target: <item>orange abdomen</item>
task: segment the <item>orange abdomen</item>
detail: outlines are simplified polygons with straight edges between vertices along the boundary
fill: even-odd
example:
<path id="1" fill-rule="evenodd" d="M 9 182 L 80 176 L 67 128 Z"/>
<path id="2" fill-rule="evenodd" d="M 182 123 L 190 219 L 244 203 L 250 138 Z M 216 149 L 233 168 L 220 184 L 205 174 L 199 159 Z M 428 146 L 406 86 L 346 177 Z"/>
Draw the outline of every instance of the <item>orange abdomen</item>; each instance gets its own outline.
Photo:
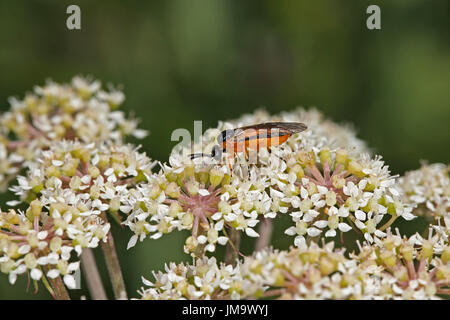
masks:
<path id="1" fill-rule="evenodd" d="M 232 145 L 225 143 L 221 146 L 229 152 L 230 145 L 234 152 L 246 152 L 247 149 L 252 150 L 258 150 L 261 148 L 268 148 L 272 146 L 280 145 L 286 141 L 290 137 L 290 134 L 275 137 L 265 138 L 250 139 L 232 143 Z"/>

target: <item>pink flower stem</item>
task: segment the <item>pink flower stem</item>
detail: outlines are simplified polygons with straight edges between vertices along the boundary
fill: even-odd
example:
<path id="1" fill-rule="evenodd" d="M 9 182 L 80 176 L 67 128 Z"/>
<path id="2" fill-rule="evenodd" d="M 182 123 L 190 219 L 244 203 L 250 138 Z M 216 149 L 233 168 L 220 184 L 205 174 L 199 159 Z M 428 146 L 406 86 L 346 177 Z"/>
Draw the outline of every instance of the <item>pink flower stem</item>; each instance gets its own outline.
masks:
<path id="1" fill-rule="evenodd" d="M 417 279 L 417 275 L 415 270 L 414 263 L 411 261 L 407 261 L 406 263 L 406 267 L 408 271 L 409 275 L 410 278 L 413 279 Z"/>
<path id="2" fill-rule="evenodd" d="M 50 279 L 49 278 L 52 290 L 53 291 L 49 290 L 55 300 L 70 300 L 70 297 L 62 279 L 60 275 L 54 279 Z M 46 273 L 51 269 L 47 266 L 44 267 L 45 273 Z"/>
<path id="3" fill-rule="evenodd" d="M 256 251 L 262 250 L 264 248 L 270 245 L 272 233 L 273 231 L 273 220 L 268 218 L 262 218 L 259 229 L 259 237 L 257 240 L 255 248 Z"/>
<path id="4" fill-rule="evenodd" d="M 274 289 L 266 291 L 263 295 L 263 297 L 267 297 L 280 296 L 284 294 L 286 290 L 283 288 L 281 289 Z"/>
<path id="5" fill-rule="evenodd" d="M 240 231 L 233 228 L 232 227 L 229 233 L 229 239 L 226 248 L 225 262 L 234 266 L 237 262 L 237 258 L 239 251 L 240 242 L 241 236 Z"/>
<path id="6" fill-rule="evenodd" d="M 127 296 L 125 284 L 120 265 L 114 242 L 114 239 L 111 230 L 108 233 L 106 242 L 102 242 L 102 250 L 104 254 L 106 264 L 114 292 L 115 298 L 119 300 L 123 299 L 127 299 Z M 108 221 L 106 215 L 107 214 L 103 214 L 104 221 Z"/>
<path id="7" fill-rule="evenodd" d="M 88 248 L 85 248 L 82 253 L 81 258 L 81 262 L 84 273 L 90 294 L 93 300 L 107 300 L 107 297 L 105 291 L 98 268 L 95 259 L 92 249 Z"/>
<path id="8" fill-rule="evenodd" d="M 324 184 L 325 182 L 320 172 L 317 168 L 316 166 L 312 165 L 308 167 L 308 168 L 311 173 L 316 179 L 319 183 L 320 184 Z"/>

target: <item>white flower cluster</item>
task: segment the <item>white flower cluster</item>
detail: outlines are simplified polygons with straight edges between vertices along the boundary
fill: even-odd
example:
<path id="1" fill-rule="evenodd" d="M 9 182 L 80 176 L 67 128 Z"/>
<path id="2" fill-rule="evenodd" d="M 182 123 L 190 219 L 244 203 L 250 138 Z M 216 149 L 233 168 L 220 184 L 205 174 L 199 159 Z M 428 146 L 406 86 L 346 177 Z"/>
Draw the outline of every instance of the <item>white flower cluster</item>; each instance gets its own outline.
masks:
<path id="1" fill-rule="evenodd" d="M 416 215 L 425 217 L 432 222 L 434 228 L 450 238 L 450 187 L 449 166 L 444 164 L 436 163 L 434 164 L 423 164 L 420 169 L 407 172 L 404 176 L 400 178 L 399 185 L 403 191 L 404 197 L 404 201 L 418 205 L 414 212 Z"/>
<path id="2" fill-rule="evenodd" d="M 63 202 L 55 202 L 45 205 L 38 200 L 34 200 L 26 212 L 12 210 L 0 213 L 0 271 L 8 274 L 10 283 L 14 284 L 18 276 L 28 272 L 32 280 L 40 280 L 44 273 L 48 278 L 53 279 L 61 275 L 69 288 L 75 288 L 74 272 L 79 268 L 79 261 L 70 258 L 73 250 L 80 256 L 83 247 L 96 247 L 101 240 L 106 240 L 105 235 L 109 232 L 110 225 L 101 218 L 86 214 L 81 207 L 72 206 Z"/>
<path id="3" fill-rule="evenodd" d="M 163 172 L 154 180 L 160 183 L 160 187 L 151 187 L 157 192 L 160 209 L 157 213 L 146 213 L 140 208 L 130 216 L 129 225 L 135 230 L 139 230 L 130 245 L 135 245 L 138 236 L 144 239 L 148 233 L 156 232 L 158 237 L 177 228 L 186 228 L 194 230 L 189 247 L 195 249 L 198 226 L 202 221 L 206 231 L 215 229 L 219 221 L 216 231 L 221 231 L 224 225 L 247 231 L 247 235 L 259 236 L 252 228 L 264 217 L 270 219 L 280 214 L 290 214 L 294 225 L 286 230 L 286 234 L 295 236 L 294 245 L 299 246 L 304 244 L 307 236 L 314 237 L 321 235 L 335 237 L 338 231 L 347 232 L 353 229 L 364 236 L 367 241 L 373 242 L 375 237 L 384 237 L 386 229 L 400 216 L 407 220 L 415 218 L 411 213 L 413 206 L 404 204 L 395 177 L 391 176 L 387 167 L 379 156 L 372 158 L 366 153 L 361 153 L 364 145 L 346 129 L 321 118 L 319 112 L 300 109 L 295 112 L 272 117 L 261 111 L 228 124 L 221 124 L 219 129 L 207 130 L 200 143 L 194 145 L 194 152 L 208 152 L 215 143 L 220 130 L 240 124 L 245 125 L 269 120 L 298 121 L 306 122 L 309 130 L 291 136 L 284 144 L 271 148 L 271 152 L 264 148 L 258 150 L 256 163 L 241 162 L 240 154 L 236 155 L 233 172 L 229 171 L 227 161 L 221 162 L 208 158 L 188 160 L 189 149 L 174 150 Z M 344 148 L 331 149 L 332 146 L 349 143 L 353 138 L 354 146 L 362 149 L 350 151 Z M 171 183 L 169 191 L 181 189 L 179 194 L 174 193 L 177 205 L 168 196 L 164 186 Z M 218 238 L 205 235 L 207 242 L 214 244 Z M 211 187 L 209 177 L 220 179 Z M 134 227 L 138 221 L 147 228 Z M 173 209 L 170 214 L 168 208 L 169 203 Z M 148 217 L 154 223 L 144 222 Z M 211 252 L 215 246 L 209 246 Z"/>
<path id="4" fill-rule="evenodd" d="M 22 167 L 33 161 L 40 150 L 48 148 L 52 141 L 65 140 L 78 140 L 85 143 L 112 141 L 117 144 L 122 143 L 125 136 L 132 135 L 138 138 L 144 138 L 147 132 L 137 128 L 137 121 L 133 119 L 127 119 L 122 111 L 115 110 L 123 103 L 125 96 L 121 91 L 113 89 L 109 92 L 102 89 L 100 82 L 80 77 L 74 77 L 71 84 L 60 84 L 50 81 L 44 86 L 34 88 L 34 92 L 26 95 L 22 101 L 15 98 L 10 98 L 11 110 L 1 115 L 0 120 L 0 179 L 3 190 Z"/>
<path id="5" fill-rule="evenodd" d="M 297 163 L 305 174 L 291 184 L 287 184 L 281 188 L 280 201 L 290 204 L 292 208 L 290 214 L 295 225 L 286 230 L 287 235 L 296 235 L 295 243 L 297 247 L 304 244 L 306 236 L 315 237 L 324 233 L 324 237 L 336 237 L 337 231 L 346 232 L 352 229 L 363 234 L 367 241 L 373 242 L 375 237 L 382 237 L 386 235 L 384 231 L 396 218 L 401 216 L 406 220 L 412 220 L 415 216 L 411 213 L 412 207 L 401 202 L 401 196 L 395 181 L 395 177 L 390 176 L 388 169 L 380 157 L 370 158 L 366 155 L 353 158 L 341 149 L 335 152 L 323 150 L 316 156 L 312 153 L 308 154 L 303 152 L 299 152 Z M 286 191 L 291 192 L 289 197 Z"/>
<path id="6" fill-rule="evenodd" d="M 110 227 L 105 214 L 109 213 L 120 220 L 119 212 L 126 213 L 130 208 L 121 204 L 135 191 L 134 187 L 141 182 L 147 181 L 154 163 L 144 153 L 140 153 L 130 145 L 87 144 L 70 141 L 54 142 L 47 150 L 42 151 L 37 160 L 29 165 L 27 176 L 18 176 L 18 185 L 11 187 L 15 194 L 20 196 L 21 201 L 10 201 L 8 205 L 17 205 L 23 202 L 32 202 L 26 212 L 17 214 L 13 211 L 0 217 L 0 237 L 3 241 L 1 251 L 4 255 L 2 259 L 2 271 L 10 274 L 10 282 L 15 282 L 16 275 L 30 269 L 31 278 L 38 281 L 42 275 L 41 268 L 48 268 L 47 277 L 52 278 L 75 271 L 78 262 L 69 263 L 71 250 L 75 250 L 79 257 L 84 247 L 94 248 L 98 246 L 100 240 L 106 241 Z M 72 279 L 68 274 L 64 278 L 68 287 L 73 287 Z"/>
<path id="7" fill-rule="evenodd" d="M 260 179 L 256 181 L 244 183 L 238 179 L 232 178 L 219 167 L 206 168 L 197 168 L 190 166 L 175 168 L 165 165 L 161 173 L 151 175 L 148 185 L 141 185 L 137 190 L 136 197 L 130 198 L 129 208 L 133 208 L 124 224 L 130 227 L 135 234 L 130 240 L 128 247 L 134 247 L 139 237 L 141 241 L 149 235 L 152 239 L 156 239 L 175 230 L 190 230 L 193 235 L 186 239 L 185 252 L 190 253 L 200 248 L 210 252 L 214 252 L 217 244 L 224 245 L 228 242 L 227 230 L 234 229 L 244 231 L 249 237 L 258 237 L 257 232 L 253 229 L 259 220 L 258 216 L 262 214 L 275 216 L 271 203 L 270 195 L 265 191 L 264 181 Z"/>
<path id="8" fill-rule="evenodd" d="M 437 234 L 433 236 L 431 230 L 428 238 L 426 240 L 417 233 L 409 238 L 400 236 L 397 228 L 397 234 L 390 234 L 376 245 L 363 244 L 358 255 L 350 255 L 360 263 L 362 268 L 371 270 L 372 276 L 380 279 L 379 296 L 384 299 L 420 300 L 427 299 L 440 299 L 442 295 L 447 295 L 450 291 L 450 246 Z"/>
<path id="9" fill-rule="evenodd" d="M 234 268 L 232 265 L 218 264 L 215 257 L 209 258 L 205 256 L 195 261 L 195 265 L 171 263 L 165 266 L 165 272 L 153 272 L 154 281 L 152 282 L 142 277 L 144 285 L 151 288 L 141 288 L 140 292 L 142 299 L 149 300 L 178 300 L 182 299 L 197 300 L 201 300 L 239 298 L 238 290 L 241 285 L 242 279 L 238 268 Z"/>
<path id="10" fill-rule="evenodd" d="M 110 212 L 114 214 L 120 211 L 126 213 L 131 209 L 125 206 L 121 202 L 128 203 L 126 199 L 130 198 L 130 193 L 136 192 L 134 187 L 141 182 L 146 182 L 150 176 L 152 167 L 156 164 L 144 153 L 140 153 L 131 145 L 116 145 L 102 144 L 97 146 L 93 143 L 89 144 L 69 141 L 53 142 L 50 149 L 43 151 L 36 161 L 31 164 L 26 176 L 18 176 L 18 185 L 9 188 L 16 194 L 20 196 L 21 201 L 12 201 L 7 204 L 14 205 L 37 197 L 44 205 L 59 201 L 75 207 L 82 207 L 86 215 L 99 215 L 103 212 Z"/>
<path id="11" fill-rule="evenodd" d="M 383 241 L 382 246 L 364 244 L 359 254 L 353 254 L 348 258 L 342 249 L 334 249 L 333 242 L 319 247 L 316 243 L 300 248 L 293 248 L 287 251 L 265 249 L 245 258 L 234 267 L 230 265 L 218 264 L 214 258 L 205 258 L 196 260 L 193 265 L 176 264 L 172 263 L 162 272 L 154 273 L 155 281 L 143 280 L 145 285 L 149 287 L 139 291 L 143 299 L 167 300 L 172 299 L 251 299 L 259 298 L 298 299 L 440 299 L 442 294 L 448 294 L 450 283 L 450 246 L 445 246 L 439 254 L 433 249 L 432 240 L 422 241 L 418 247 L 415 238 L 407 239 L 390 235 Z"/>

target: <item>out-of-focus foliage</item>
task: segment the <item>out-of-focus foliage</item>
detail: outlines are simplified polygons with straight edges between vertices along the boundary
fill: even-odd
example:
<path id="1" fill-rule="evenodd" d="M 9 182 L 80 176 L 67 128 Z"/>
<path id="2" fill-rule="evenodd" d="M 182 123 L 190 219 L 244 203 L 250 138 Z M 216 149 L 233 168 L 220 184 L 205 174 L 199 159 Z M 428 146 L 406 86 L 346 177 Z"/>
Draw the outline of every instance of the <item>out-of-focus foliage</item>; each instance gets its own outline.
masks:
<path id="1" fill-rule="evenodd" d="M 22 96 L 26 91 L 50 78 L 65 83 L 75 74 L 91 74 L 107 83 L 122 84 L 126 97 L 124 108 L 142 119 L 141 127 L 150 130 L 150 135 L 142 142 L 144 150 L 155 159 L 166 161 L 175 142 L 170 141 L 171 131 L 183 127 L 192 130 L 194 120 L 203 120 L 204 129 L 217 126 L 217 121 L 236 118 L 259 107 L 266 107 L 271 114 L 293 109 L 298 105 L 314 105 L 333 120 L 353 122 L 361 137 L 387 162 L 395 173 L 418 168 L 420 159 L 449 163 L 448 126 L 450 115 L 449 85 L 450 81 L 450 4 L 446 1 L 405 0 L 380 3 L 383 29 L 369 32 L 366 27 L 366 11 L 369 1 L 225 1 L 192 0 L 158 1 L 80 1 L 82 30 L 73 32 L 66 28 L 66 8 L 72 1 L 13 1 L 0 0 L 0 111 L 8 110 L 8 96 Z M 130 252 L 125 251 L 130 232 L 113 226 L 130 296 L 137 296 L 133 291 L 140 286 L 139 275 L 149 275 L 152 269 L 161 269 L 165 261 L 189 261 L 189 257 L 179 249 L 186 235 L 176 233 L 159 240 L 139 244 Z M 36 295 L 24 292 L 22 285 L 10 286 L 5 277 L 0 277 L 0 298 L 47 298 L 44 288 Z M 276 246 L 283 248 L 290 240 L 283 235 L 284 225 L 275 230 Z M 410 229 L 421 228 L 419 219 Z M 83 285 L 80 295 L 88 293 Z"/>

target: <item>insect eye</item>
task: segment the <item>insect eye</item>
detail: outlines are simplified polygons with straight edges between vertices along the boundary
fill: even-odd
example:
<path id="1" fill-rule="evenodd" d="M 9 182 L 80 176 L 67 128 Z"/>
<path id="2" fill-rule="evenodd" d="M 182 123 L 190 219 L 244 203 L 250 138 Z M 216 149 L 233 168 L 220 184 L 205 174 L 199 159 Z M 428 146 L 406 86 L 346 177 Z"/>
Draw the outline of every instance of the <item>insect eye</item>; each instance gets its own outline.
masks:
<path id="1" fill-rule="evenodd" d="M 211 152 L 211 156 L 217 161 L 220 161 L 222 157 L 222 152 L 221 148 L 217 145 L 215 145 L 212 150 Z"/>
<path id="2" fill-rule="evenodd" d="M 221 133 L 217 138 L 218 143 L 221 143 L 225 141 L 234 136 L 234 131 L 233 129 L 229 129 L 221 132 Z"/>

